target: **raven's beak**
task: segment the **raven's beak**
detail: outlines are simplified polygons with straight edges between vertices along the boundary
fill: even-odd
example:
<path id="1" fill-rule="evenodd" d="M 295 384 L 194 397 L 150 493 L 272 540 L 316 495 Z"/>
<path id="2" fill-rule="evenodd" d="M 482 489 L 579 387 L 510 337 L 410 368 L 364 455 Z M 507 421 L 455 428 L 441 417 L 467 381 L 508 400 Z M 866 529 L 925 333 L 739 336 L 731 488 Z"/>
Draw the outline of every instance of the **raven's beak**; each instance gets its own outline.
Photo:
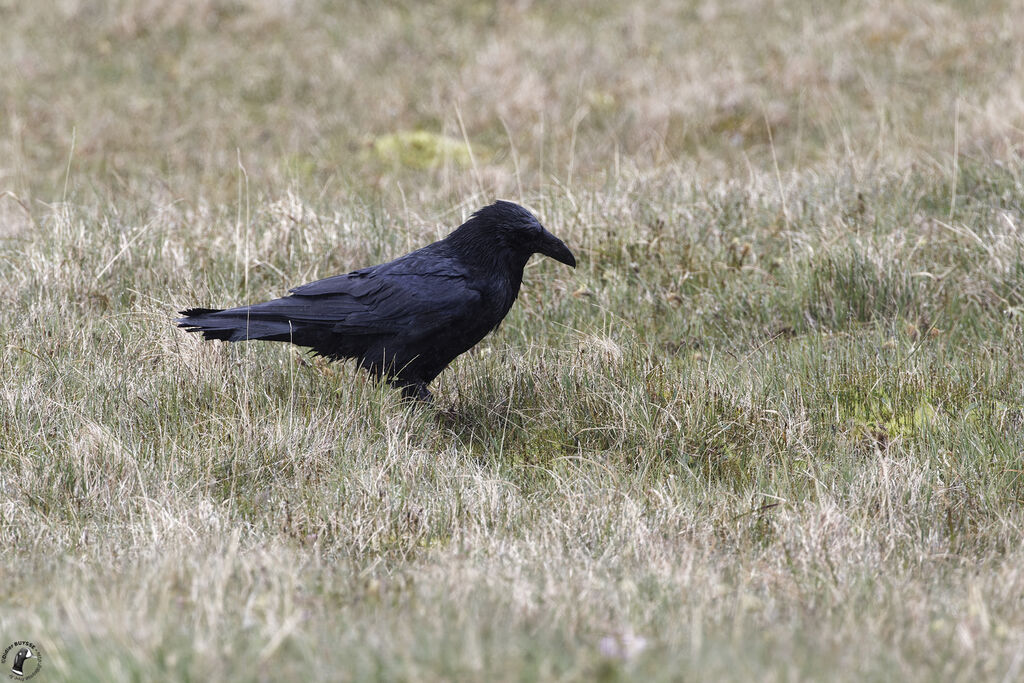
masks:
<path id="1" fill-rule="evenodd" d="M 575 268 L 576 262 L 574 255 L 562 241 L 550 233 L 545 230 L 541 243 L 537 251 L 542 254 L 552 258 L 555 260 Z"/>

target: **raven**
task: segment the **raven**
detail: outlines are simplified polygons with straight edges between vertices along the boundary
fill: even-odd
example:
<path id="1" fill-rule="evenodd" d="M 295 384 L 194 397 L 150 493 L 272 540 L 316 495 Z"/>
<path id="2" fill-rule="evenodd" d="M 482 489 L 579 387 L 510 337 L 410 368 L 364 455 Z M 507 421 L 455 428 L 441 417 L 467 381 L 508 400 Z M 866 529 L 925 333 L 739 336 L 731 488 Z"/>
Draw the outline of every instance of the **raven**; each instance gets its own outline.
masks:
<path id="1" fill-rule="evenodd" d="M 530 212 L 517 204 L 500 200 L 475 212 L 467 221 L 443 239 L 389 262 L 295 287 L 287 297 L 231 309 L 189 308 L 175 323 L 191 332 L 201 332 L 205 338 L 236 342 L 251 339 L 294 343 L 333 360 L 356 358 L 361 368 L 401 389 L 404 397 L 431 400 L 428 384 L 459 355 L 471 348 L 500 324 L 517 298 L 525 265 L 533 253 L 544 254 L 575 269 L 576 259 L 564 243 L 546 230 Z"/>

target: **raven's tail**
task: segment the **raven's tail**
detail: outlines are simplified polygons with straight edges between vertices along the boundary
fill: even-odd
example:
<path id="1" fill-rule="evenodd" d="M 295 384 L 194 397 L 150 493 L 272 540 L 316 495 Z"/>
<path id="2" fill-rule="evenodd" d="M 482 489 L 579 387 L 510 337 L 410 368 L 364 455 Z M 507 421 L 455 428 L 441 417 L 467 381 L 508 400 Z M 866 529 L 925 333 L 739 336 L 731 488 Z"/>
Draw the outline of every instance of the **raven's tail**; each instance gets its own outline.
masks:
<path id="1" fill-rule="evenodd" d="M 277 341 L 303 343 L 297 338 L 299 331 L 293 322 L 279 312 L 260 310 L 260 305 L 226 309 L 191 308 L 179 312 L 184 316 L 175 321 L 177 325 L 191 332 L 200 332 L 206 340 L 220 340 L 233 342 L 247 340 L 256 340 Z"/>

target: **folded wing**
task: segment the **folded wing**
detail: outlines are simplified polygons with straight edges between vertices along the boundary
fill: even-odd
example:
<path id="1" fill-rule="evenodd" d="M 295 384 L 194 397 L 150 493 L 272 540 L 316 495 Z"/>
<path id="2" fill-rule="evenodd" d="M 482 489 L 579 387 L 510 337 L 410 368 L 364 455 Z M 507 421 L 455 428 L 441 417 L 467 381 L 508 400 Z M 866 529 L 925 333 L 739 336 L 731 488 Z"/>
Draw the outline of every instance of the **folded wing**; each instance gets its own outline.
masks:
<path id="1" fill-rule="evenodd" d="M 252 339 L 290 342 L 309 347 L 320 354 L 336 358 L 361 356 L 370 348 L 384 346 L 396 350 L 413 347 L 417 340 L 432 338 L 450 326 L 479 316 L 481 294 L 469 286 L 467 276 L 454 264 L 430 258 L 427 270 L 415 252 L 394 262 L 324 279 L 295 288 L 289 297 L 227 310 L 189 309 L 177 323 L 191 331 L 202 332 L 206 338 L 233 341 Z"/>

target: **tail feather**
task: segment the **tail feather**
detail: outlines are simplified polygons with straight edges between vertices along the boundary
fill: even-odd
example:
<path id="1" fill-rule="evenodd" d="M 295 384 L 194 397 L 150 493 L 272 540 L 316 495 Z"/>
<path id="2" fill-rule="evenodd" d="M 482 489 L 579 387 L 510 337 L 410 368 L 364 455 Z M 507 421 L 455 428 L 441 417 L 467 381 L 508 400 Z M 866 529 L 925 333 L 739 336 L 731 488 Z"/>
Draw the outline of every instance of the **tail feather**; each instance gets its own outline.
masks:
<path id="1" fill-rule="evenodd" d="M 292 322 L 277 315 L 270 315 L 254 310 L 251 306 L 225 310 L 221 309 L 191 308 L 179 312 L 184 316 L 174 321 L 181 327 L 190 332 L 200 332 L 206 340 L 238 341 L 249 340 L 284 341 L 295 341 L 299 331 Z"/>
<path id="2" fill-rule="evenodd" d="M 216 309 L 196 307 L 178 311 L 181 315 L 189 317 L 194 316 L 198 316 L 206 314 L 222 312 L 225 309 Z"/>
<path id="3" fill-rule="evenodd" d="M 231 309 L 190 308 L 180 312 L 184 317 L 175 320 L 176 324 L 190 332 L 201 333 L 205 339 L 233 342 L 251 340 L 286 342 L 310 348 L 316 353 L 334 359 L 362 356 L 378 339 L 377 335 L 367 333 L 358 327 L 343 333 L 337 327 L 353 310 L 353 303 L 344 299 L 328 301 L 306 297 L 290 296 L 284 298 Z"/>

